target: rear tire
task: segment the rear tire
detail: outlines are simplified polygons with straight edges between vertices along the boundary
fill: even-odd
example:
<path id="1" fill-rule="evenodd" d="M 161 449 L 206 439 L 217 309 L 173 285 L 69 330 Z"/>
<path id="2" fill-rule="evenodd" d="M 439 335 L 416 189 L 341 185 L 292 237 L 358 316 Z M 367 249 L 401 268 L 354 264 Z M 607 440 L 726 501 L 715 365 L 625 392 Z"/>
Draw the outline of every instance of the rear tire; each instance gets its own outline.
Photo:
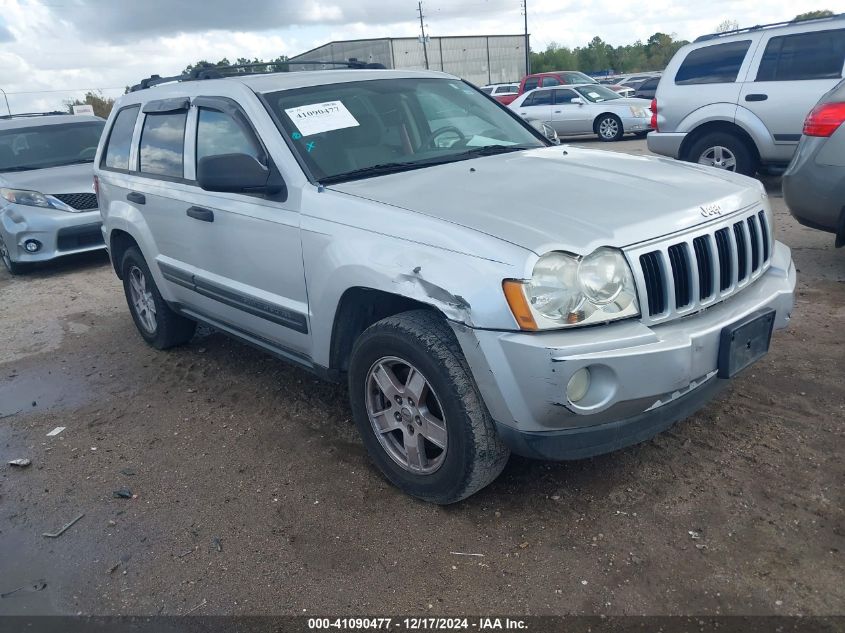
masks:
<path id="1" fill-rule="evenodd" d="M 348 376 L 352 411 L 364 444 L 371 458 L 390 482 L 409 495 L 438 504 L 454 503 L 468 497 L 493 481 L 506 465 L 509 451 L 497 434 L 454 334 L 442 318 L 435 313 L 419 310 L 388 317 L 369 327 L 358 339 L 353 348 Z"/>
<path id="2" fill-rule="evenodd" d="M 691 162 L 707 165 L 748 176 L 754 176 L 758 168 L 757 159 L 752 150 L 742 138 L 728 132 L 714 132 L 705 135 L 693 143 L 689 149 L 685 159 Z"/>
<path id="3" fill-rule="evenodd" d="M 169 307 L 160 294 L 146 261 L 137 247 L 131 247 L 125 252 L 121 264 L 121 270 L 125 294 L 131 315 L 140 334 L 149 345 L 158 349 L 166 349 L 186 343 L 192 338 L 196 328 L 196 322 L 178 314 Z"/>

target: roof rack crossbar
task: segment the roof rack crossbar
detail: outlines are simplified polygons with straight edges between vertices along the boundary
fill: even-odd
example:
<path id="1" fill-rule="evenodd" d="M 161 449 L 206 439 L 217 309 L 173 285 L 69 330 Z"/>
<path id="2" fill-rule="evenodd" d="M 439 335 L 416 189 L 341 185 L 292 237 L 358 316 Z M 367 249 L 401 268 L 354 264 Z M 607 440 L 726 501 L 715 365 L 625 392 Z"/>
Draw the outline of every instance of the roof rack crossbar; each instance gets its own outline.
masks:
<path id="1" fill-rule="evenodd" d="M 823 21 L 841 19 L 845 19 L 845 13 L 826 16 L 797 21 L 795 20 L 773 23 L 757 25 L 717 33 L 713 33 L 700 36 L 695 39 L 694 43 L 705 41 L 722 37 L 761 30 L 771 28 Z"/>
<path id="2" fill-rule="evenodd" d="M 16 118 L 27 118 L 45 116 L 65 115 L 69 115 L 70 113 L 63 111 L 49 111 L 45 112 L 39 112 L 19 113 L 0 115 L 0 119 L 4 119 L 6 120 Z"/>
<path id="3" fill-rule="evenodd" d="M 179 75 L 164 77 L 157 75 L 152 75 L 130 88 L 130 93 L 164 83 L 216 79 L 235 76 L 266 74 L 281 72 L 287 72 L 290 65 L 343 66 L 352 69 L 385 69 L 384 64 L 362 62 L 352 58 L 346 61 L 303 60 L 279 61 L 222 66 L 208 66 L 193 68 L 190 72 Z"/>

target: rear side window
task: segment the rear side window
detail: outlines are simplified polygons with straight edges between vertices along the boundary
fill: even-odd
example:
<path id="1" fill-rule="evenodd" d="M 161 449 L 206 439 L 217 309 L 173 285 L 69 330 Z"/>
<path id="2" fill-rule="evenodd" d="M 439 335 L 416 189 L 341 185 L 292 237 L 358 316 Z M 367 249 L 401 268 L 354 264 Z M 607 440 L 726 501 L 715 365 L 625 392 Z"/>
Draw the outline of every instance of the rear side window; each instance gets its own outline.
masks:
<path id="1" fill-rule="evenodd" d="M 738 73 L 751 43 L 750 39 L 702 47 L 694 50 L 689 53 L 678 70 L 674 80 L 677 85 L 688 85 L 718 83 L 731 83 L 736 81 Z"/>
<path id="2" fill-rule="evenodd" d="M 529 78 L 525 80 L 524 85 L 524 92 L 530 91 L 538 87 L 539 83 L 539 78 Z"/>
<path id="3" fill-rule="evenodd" d="M 756 81 L 782 81 L 841 78 L 845 60 L 845 30 L 830 30 L 775 37 L 771 38 L 767 45 L 761 61 Z"/>
<path id="4" fill-rule="evenodd" d="M 204 157 L 235 153 L 247 154 L 259 161 L 263 161 L 263 153 L 253 135 L 248 133 L 230 115 L 201 107 L 199 111 L 196 145 L 196 158 L 198 163 Z"/>
<path id="5" fill-rule="evenodd" d="M 550 90 L 538 90 L 531 94 L 522 105 L 525 106 L 538 106 L 551 105 L 552 95 Z"/>
<path id="6" fill-rule="evenodd" d="M 183 177 L 183 158 L 185 127 L 187 111 L 166 113 L 147 113 L 143 126 L 140 143 L 140 171 L 144 173 L 179 178 Z"/>
<path id="7" fill-rule="evenodd" d="M 116 117 L 108 138 L 103 161 L 103 166 L 111 169 L 128 170 L 131 142 L 136 121 L 140 106 L 133 106 L 121 110 Z"/>

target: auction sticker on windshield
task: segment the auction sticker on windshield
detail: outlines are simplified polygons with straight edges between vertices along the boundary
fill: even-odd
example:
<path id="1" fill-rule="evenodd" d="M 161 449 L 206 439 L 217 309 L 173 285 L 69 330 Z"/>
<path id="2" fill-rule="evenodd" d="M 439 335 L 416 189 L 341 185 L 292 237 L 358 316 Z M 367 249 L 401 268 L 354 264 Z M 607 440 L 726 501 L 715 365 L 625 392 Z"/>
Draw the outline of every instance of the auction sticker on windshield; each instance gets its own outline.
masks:
<path id="1" fill-rule="evenodd" d="M 359 123 L 341 101 L 331 101 L 322 103 L 307 105 L 286 109 L 285 112 L 303 136 L 307 136 L 320 133 L 357 126 Z"/>

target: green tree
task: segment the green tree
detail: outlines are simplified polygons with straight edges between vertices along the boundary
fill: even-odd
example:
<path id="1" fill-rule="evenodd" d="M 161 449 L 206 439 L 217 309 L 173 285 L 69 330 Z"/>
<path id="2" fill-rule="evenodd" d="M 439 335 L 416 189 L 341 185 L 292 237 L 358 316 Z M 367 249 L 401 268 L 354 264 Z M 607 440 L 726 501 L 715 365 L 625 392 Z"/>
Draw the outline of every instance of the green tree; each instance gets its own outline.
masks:
<path id="1" fill-rule="evenodd" d="M 836 14 L 830 10 L 817 10 L 799 14 L 791 21 L 796 22 L 812 19 L 828 17 L 832 17 Z"/>
<path id="2" fill-rule="evenodd" d="M 99 92 L 88 91 L 82 101 L 78 99 L 65 101 L 65 106 L 68 112 L 72 114 L 74 105 L 92 105 L 95 115 L 106 119 L 109 115 L 116 99 L 105 97 Z"/>

